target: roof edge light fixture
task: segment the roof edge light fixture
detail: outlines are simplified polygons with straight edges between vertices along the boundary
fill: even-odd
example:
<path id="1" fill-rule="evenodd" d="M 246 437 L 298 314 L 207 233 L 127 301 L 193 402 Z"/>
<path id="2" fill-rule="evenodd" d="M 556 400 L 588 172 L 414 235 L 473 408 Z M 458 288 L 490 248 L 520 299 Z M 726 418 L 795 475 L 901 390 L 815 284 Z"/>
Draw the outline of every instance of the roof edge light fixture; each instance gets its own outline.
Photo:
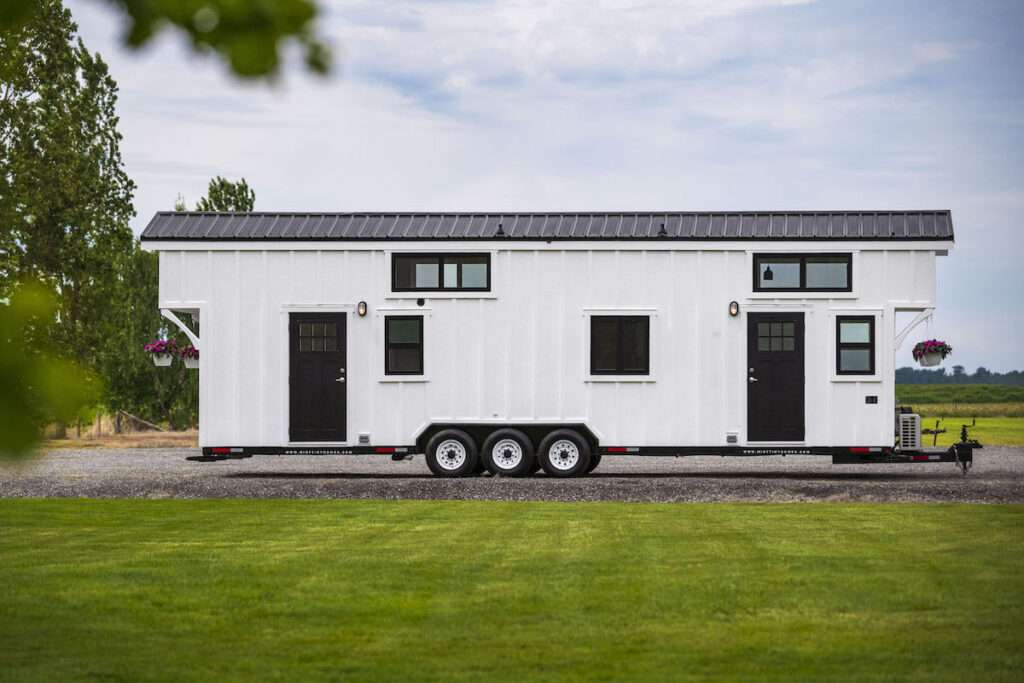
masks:
<path id="1" fill-rule="evenodd" d="M 368 309 L 366 301 L 360 301 L 357 305 L 357 314 L 361 317 L 365 317 Z"/>
<path id="2" fill-rule="evenodd" d="M 729 305 L 729 315 L 732 317 L 737 317 L 740 311 L 740 307 L 737 301 L 731 301 Z"/>

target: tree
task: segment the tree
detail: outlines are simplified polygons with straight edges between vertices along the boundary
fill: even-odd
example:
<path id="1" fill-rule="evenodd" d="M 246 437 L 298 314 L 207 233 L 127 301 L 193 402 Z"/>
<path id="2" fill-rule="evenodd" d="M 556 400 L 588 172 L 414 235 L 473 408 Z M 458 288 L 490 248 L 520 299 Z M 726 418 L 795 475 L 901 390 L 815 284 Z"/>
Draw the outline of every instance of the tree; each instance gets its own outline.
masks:
<path id="1" fill-rule="evenodd" d="M 239 212 L 252 211 L 255 200 L 255 193 L 248 185 L 244 177 L 235 184 L 220 176 L 216 176 L 209 183 L 207 195 L 198 201 L 196 207 L 196 211 L 217 212 Z"/>
<path id="2" fill-rule="evenodd" d="M 328 72 L 331 60 L 330 51 L 325 42 L 315 34 L 315 22 L 318 10 L 314 0 L 106 0 L 127 20 L 123 43 L 134 48 L 142 47 L 161 31 L 169 28 L 183 33 L 194 51 L 202 53 L 213 51 L 240 77 L 272 76 L 279 70 L 281 49 L 286 45 L 296 42 L 302 51 L 307 68 L 321 74 Z M 0 33 L 20 30 L 33 19 L 33 11 L 40 0 L 5 0 L 0 6 Z"/>
<path id="3" fill-rule="evenodd" d="M 30 282 L 48 291 L 56 309 L 47 324 L 38 324 L 39 343 L 97 373 L 109 338 L 120 322 L 118 307 L 122 269 L 136 245 L 128 223 L 134 212 L 132 205 L 134 185 L 123 170 L 115 109 L 117 88 L 100 56 L 90 53 L 75 36 L 76 26 L 58 0 L 38 0 L 29 19 L 17 30 L 0 33 L 0 299 L 9 299 Z"/>

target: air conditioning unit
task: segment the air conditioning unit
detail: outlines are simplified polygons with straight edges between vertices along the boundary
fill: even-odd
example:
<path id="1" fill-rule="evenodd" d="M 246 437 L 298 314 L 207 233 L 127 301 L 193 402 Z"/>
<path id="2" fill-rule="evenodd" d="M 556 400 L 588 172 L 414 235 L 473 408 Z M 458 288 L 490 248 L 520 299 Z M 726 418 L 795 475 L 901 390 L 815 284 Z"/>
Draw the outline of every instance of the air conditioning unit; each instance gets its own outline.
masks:
<path id="1" fill-rule="evenodd" d="M 911 413 L 903 413 L 899 415 L 899 441 L 901 450 L 912 450 L 921 448 L 921 419 L 920 415 Z"/>

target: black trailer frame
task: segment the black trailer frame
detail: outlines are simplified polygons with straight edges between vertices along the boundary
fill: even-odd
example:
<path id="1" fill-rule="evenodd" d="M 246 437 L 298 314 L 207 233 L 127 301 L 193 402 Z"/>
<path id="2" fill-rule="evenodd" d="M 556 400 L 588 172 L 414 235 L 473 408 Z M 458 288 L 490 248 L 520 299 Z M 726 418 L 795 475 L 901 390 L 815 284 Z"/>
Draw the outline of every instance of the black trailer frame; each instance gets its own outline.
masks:
<path id="1" fill-rule="evenodd" d="M 955 463 L 965 476 L 973 463 L 973 451 L 983 447 L 978 441 L 965 439 L 947 448 L 927 448 L 903 450 L 895 447 L 832 447 L 774 446 L 770 447 L 742 446 L 695 447 L 691 446 L 599 446 L 595 452 L 600 456 L 673 457 L 708 456 L 735 457 L 752 457 L 774 455 L 808 455 L 831 456 L 833 464 L 845 465 L 862 464 L 902 464 Z M 414 445 L 386 446 L 259 446 L 203 447 L 202 455 L 186 457 L 190 461 L 205 462 L 244 459 L 259 455 L 389 455 L 395 460 L 405 459 L 422 451 Z"/>

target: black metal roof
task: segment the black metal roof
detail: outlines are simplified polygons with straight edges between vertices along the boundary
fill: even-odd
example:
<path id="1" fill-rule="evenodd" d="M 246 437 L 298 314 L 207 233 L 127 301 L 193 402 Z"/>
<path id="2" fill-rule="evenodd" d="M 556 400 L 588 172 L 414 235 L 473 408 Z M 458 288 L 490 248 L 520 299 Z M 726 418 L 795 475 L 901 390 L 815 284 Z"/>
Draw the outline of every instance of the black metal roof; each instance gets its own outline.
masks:
<path id="1" fill-rule="evenodd" d="M 480 240 L 503 239 L 539 241 L 572 240 L 870 240 L 874 241 L 953 240 L 952 218 L 948 210 L 923 211 L 670 212 L 490 213 L 295 213 L 261 212 L 242 213 L 158 212 L 143 231 L 142 240 L 337 240 L 341 241 L 406 240 Z"/>

